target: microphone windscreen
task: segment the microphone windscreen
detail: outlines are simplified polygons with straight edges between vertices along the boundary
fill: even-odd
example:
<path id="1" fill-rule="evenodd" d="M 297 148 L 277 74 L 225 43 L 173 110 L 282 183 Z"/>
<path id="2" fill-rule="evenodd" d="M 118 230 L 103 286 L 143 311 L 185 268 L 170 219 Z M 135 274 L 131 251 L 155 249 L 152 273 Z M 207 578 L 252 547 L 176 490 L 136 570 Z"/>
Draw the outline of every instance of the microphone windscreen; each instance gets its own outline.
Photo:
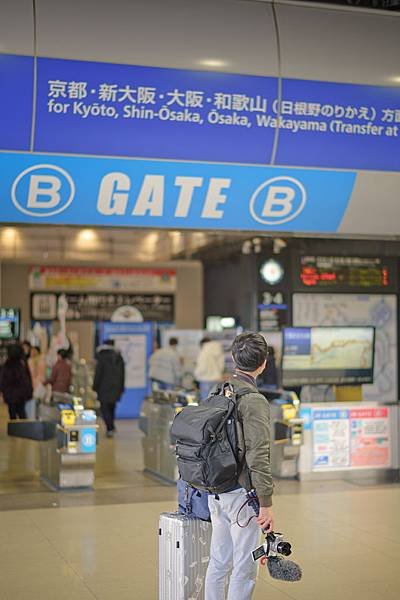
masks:
<path id="1" fill-rule="evenodd" d="M 299 565 L 290 560 L 285 559 L 278 557 L 269 557 L 266 562 L 270 574 L 272 578 L 284 581 L 291 582 L 295 582 L 300 580 L 302 576 L 302 571 Z"/>

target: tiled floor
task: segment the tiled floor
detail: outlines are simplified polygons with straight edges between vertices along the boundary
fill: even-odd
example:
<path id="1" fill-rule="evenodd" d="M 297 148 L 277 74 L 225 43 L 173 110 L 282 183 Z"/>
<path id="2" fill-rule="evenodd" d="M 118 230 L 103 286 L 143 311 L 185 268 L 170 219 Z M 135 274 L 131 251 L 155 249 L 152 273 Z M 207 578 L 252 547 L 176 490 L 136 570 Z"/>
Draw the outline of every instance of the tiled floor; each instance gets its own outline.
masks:
<path id="1" fill-rule="evenodd" d="M 118 439 L 103 440 L 100 445 L 96 490 L 87 494 L 57 494 L 45 491 L 37 481 L 34 443 L 18 440 L 9 440 L 0 432 L 0 510 L 0 568 L 0 600 L 157 600 L 157 568 L 158 516 L 161 511 L 175 509 L 174 489 L 161 486 L 141 475 L 140 438 L 133 423 L 121 423 Z M 254 600 L 262 600 L 396 600 L 400 599 L 400 486 L 360 487 L 347 483 L 300 484 L 292 482 L 279 485 L 275 503 L 277 526 L 294 545 L 294 559 L 302 565 L 304 572 L 303 580 L 297 584 L 281 583 L 271 580 L 265 569 L 260 570 Z"/>

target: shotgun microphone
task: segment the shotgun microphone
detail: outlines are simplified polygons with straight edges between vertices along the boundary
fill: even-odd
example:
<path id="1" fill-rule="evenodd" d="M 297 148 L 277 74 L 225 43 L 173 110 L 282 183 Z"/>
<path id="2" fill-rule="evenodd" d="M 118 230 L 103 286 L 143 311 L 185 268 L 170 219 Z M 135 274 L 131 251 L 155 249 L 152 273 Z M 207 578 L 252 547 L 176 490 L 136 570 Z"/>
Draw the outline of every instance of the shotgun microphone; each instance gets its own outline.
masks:
<path id="1" fill-rule="evenodd" d="M 299 565 L 294 562 L 293 561 L 276 556 L 270 556 L 266 561 L 266 563 L 269 573 L 272 578 L 280 580 L 289 582 L 293 582 L 300 581 L 302 576 L 302 571 Z"/>

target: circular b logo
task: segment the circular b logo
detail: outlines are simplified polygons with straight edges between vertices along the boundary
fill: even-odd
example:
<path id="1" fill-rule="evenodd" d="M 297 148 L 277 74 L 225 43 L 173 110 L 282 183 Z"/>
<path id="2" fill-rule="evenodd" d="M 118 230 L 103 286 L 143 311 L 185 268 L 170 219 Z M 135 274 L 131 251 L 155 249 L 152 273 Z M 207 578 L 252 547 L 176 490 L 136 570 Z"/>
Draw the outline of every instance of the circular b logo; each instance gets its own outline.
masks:
<path id="1" fill-rule="evenodd" d="M 95 445 L 96 443 L 96 437 L 95 435 L 90 433 L 86 433 L 83 437 L 83 445 L 87 447 L 91 447 Z"/>
<path id="2" fill-rule="evenodd" d="M 11 193 L 12 200 L 17 209 L 23 213 L 37 218 L 55 215 L 65 210 L 71 203 L 74 197 L 75 191 L 75 185 L 70 175 L 63 169 L 57 166 L 44 164 L 32 166 L 28 168 L 18 175 L 12 186 Z"/>
<path id="3" fill-rule="evenodd" d="M 250 202 L 250 213 L 255 220 L 266 225 L 278 225 L 292 220 L 298 216 L 304 208 L 306 203 L 306 191 L 303 185 L 297 180 L 291 177 L 282 176 L 269 179 L 258 187 L 252 196 Z"/>

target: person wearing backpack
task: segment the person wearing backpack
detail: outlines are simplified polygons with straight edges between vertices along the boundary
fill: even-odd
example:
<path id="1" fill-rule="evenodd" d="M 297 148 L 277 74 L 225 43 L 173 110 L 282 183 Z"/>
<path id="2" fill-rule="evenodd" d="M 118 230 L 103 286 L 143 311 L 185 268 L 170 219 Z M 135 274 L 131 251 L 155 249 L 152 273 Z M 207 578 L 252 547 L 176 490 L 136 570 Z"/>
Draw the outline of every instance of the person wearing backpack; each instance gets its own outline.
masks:
<path id="1" fill-rule="evenodd" d="M 252 561 L 251 552 L 258 546 L 261 528 L 264 532 L 273 531 L 274 518 L 272 508 L 273 484 L 270 463 L 270 411 L 268 401 L 257 390 L 256 379 L 266 368 L 268 347 L 264 337 L 257 333 L 243 333 L 236 337 L 232 346 L 232 355 L 235 365 L 235 372 L 229 379 L 216 386 L 207 400 L 197 407 L 187 406 L 176 415 L 170 432 L 176 440 L 177 463 L 182 479 L 194 487 L 210 492 L 208 501 L 213 529 L 209 563 L 205 584 L 205 600 L 224 600 L 226 583 L 230 575 L 227 600 L 250 600 L 254 589 L 258 565 Z M 245 494 L 252 489 L 256 491 L 260 507 L 257 518 Z"/>

